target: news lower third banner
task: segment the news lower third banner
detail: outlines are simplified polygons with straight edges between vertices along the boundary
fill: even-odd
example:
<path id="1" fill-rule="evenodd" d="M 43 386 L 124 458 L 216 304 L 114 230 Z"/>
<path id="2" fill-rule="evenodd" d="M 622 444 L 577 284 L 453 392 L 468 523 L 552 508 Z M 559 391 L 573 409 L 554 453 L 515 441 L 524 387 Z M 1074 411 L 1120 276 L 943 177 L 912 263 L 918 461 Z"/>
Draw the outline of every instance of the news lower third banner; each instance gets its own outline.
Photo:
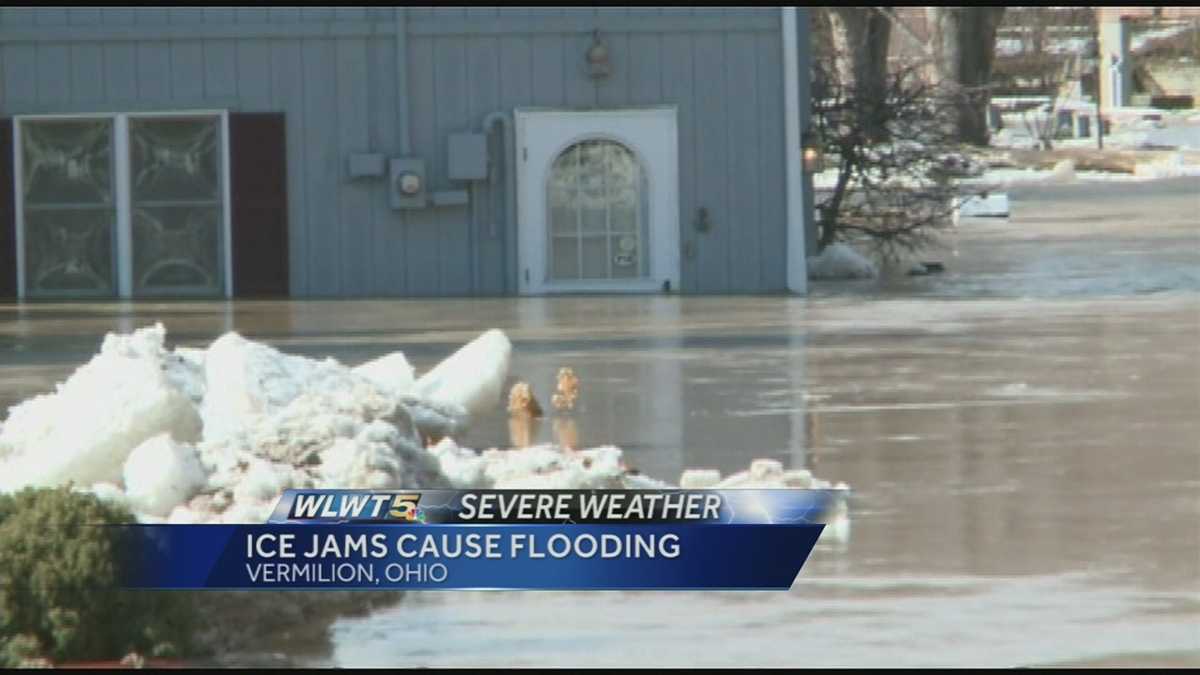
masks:
<path id="1" fill-rule="evenodd" d="M 268 523 L 257 525 L 140 525 L 121 528 L 121 547 L 130 554 L 123 585 L 130 588 L 179 589 L 415 589 L 679 590 L 788 589 L 817 542 L 831 509 L 845 493 L 831 490 L 740 489 L 732 490 L 414 490 L 403 491 L 290 490 L 283 495 Z"/>

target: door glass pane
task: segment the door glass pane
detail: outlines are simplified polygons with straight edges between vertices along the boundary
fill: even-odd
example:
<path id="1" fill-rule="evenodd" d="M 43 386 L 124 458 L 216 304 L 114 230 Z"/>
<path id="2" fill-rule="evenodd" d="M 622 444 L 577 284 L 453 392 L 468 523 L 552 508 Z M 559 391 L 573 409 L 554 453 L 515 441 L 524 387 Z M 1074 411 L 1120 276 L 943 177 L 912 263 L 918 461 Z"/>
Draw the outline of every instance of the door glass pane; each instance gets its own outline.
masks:
<path id="1" fill-rule="evenodd" d="M 559 155 L 552 167 L 547 183 L 550 247 L 549 277 L 554 280 L 589 280 L 647 277 L 648 258 L 645 250 L 647 197 L 643 172 L 634 154 L 622 144 L 608 140 L 597 139 L 578 142 Z"/>
<path id="2" fill-rule="evenodd" d="M 107 119 L 25 120 L 20 123 L 26 293 L 33 297 L 51 295 L 113 295 L 116 289 L 114 255 L 115 208 L 112 171 L 113 145 L 112 121 Z"/>
<path id="3" fill-rule="evenodd" d="M 582 237 L 582 263 L 583 267 L 581 278 L 588 279 L 600 279 L 609 277 L 609 270 L 607 250 L 607 237 Z"/>
<path id="4" fill-rule="evenodd" d="M 579 279 L 579 259 L 578 240 L 575 236 L 566 237 L 558 236 L 551 239 L 551 277 L 557 279 Z"/>
<path id="5" fill-rule="evenodd" d="M 221 228 L 223 209 L 222 198 L 219 117 L 132 117 L 129 122 L 129 138 L 133 255 L 133 282 L 135 294 L 215 294 L 221 291 Z"/>

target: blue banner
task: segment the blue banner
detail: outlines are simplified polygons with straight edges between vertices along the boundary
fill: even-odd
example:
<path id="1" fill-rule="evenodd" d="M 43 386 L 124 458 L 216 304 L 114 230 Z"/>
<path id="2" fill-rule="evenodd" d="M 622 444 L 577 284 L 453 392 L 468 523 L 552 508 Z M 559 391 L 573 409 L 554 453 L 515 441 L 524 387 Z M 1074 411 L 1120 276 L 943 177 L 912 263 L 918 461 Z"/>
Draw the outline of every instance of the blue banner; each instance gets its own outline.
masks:
<path id="1" fill-rule="evenodd" d="M 672 491 L 308 491 L 285 494 L 270 523 L 259 525 L 141 525 L 121 528 L 121 546 L 130 554 L 123 582 L 124 587 L 155 589 L 343 589 L 764 590 L 789 588 L 822 532 L 822 520 L 835 496 L 824 491 L 786 490 Z"/>

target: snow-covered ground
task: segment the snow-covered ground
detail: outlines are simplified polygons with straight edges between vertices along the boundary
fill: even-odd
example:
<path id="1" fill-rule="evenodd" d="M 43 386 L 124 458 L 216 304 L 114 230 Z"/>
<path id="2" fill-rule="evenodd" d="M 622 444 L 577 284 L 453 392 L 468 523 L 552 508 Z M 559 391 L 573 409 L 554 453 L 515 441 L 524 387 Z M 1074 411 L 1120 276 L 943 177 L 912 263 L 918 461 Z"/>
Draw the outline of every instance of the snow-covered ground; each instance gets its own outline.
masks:
<path id="1" fill-rule="evenodd" d="M 1153 108 L 1127 106 L 1103 110 L 1103 116 L 1113 121 L 1114 129 L 1104 135 L 1103 143 L 1106 149 L 1131 149 L 1170 148 L 1180 150 L 1200 150 L 1200 115 L 1191 110 L 1172 111 Z M 991 142 L 992 147 L 1032 149 L 1040 147 L 1030 129 L 1042 128 L 1052 113 L 1047 111 L 1029 110 L 1024 112 L 1005 112 L 1001 114 L 1002 128 L 992 133 Z M 1095 136 L 1094 105 L 1091 101 L 1067 101 L 1056 102 L 1059 110 L 1075 110 L 1091 118 L 1091 136 L 1080 138 L 1064 138 L 1052 140 L 1055 148 L 1096 148 L 1098 144 Z"/>

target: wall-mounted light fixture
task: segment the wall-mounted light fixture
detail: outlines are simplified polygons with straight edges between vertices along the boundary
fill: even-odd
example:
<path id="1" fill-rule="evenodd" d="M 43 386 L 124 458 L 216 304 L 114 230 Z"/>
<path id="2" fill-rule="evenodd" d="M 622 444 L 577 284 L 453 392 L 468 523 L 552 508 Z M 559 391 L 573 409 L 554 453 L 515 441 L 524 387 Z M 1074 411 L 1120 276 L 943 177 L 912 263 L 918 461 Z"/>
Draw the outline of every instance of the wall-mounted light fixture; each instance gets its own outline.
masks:
<path id="1" fill-rule="evenodd" d="M 819 137 L 809 128 L 802 133 L 802 148 L 803 168 L 806 173 L 821 173 L 824 169 L 824 154 L 821 146 Z"/>
<path id="2" fill-rule="evenodd" d="M 609 76 L 611 72 L 611 68 L 609 50 L 604 41 L 600 37 L 598 30 L 593 32 L 593 41 L 585 55 L 588 71 L 588 75 L 591 79 L 596 80 L 605 78 Z"/>

